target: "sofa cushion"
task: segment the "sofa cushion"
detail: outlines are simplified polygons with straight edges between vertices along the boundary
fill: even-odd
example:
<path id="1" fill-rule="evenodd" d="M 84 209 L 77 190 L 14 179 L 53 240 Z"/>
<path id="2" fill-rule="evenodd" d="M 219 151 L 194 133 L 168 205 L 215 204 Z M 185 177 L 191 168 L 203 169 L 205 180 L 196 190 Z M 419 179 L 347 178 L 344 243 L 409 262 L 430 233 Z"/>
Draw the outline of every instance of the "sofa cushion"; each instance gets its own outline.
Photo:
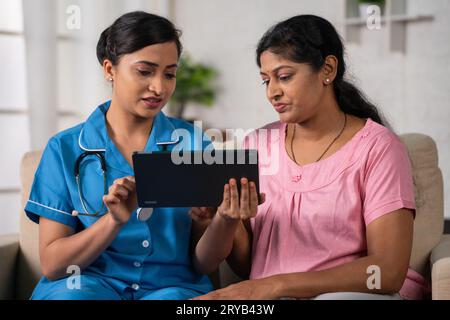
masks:
<path id="1" fill-rule="evenodd" d="M 431 251 L 438 243 L 443 233 L 443 183 L 442 174 L 438 166 L 438 155 L 435 142 L 428 136 L 421 134 L 405 134 L 400 136 L 408 150 L 412 165 L 414 183 L 415 187 L 416 208 L 416 216 L 414 224 L 414 235 L 412 255 L 410 264 L 412 268 L 428 278 L 430 274 L 429 257 Z"/>
<path id="2" fill-rule="evenodd" d="M 17 283 L 18 285 L 16 294 L 18 299 L 28 299 L 41 276 L 40 262 L 39 257 L 39 226 L 28 219 L 23 209 L 28 199 L 35 172 L 39 163 L 42 153 L 41 151 L 33 151 L 25 154 L 22 160 L 20 176 L 21 174 L 22 191 L 21 198 L 22 202 L 20 218 L 20 249 L 18 261 Z"/>

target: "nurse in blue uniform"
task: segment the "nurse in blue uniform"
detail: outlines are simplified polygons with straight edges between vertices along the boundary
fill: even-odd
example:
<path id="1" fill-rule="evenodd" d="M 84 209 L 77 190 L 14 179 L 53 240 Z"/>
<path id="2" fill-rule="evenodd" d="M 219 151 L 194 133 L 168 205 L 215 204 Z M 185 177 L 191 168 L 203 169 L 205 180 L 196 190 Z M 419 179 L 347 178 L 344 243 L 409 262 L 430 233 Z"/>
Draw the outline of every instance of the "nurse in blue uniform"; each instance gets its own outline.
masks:
<path id="1" fill-rule="evenodd" d="M 39 248 L 43 276 L 32 294 L 32 299 L 188 299 L 209 292 L 212 288 L 209 278 L 202 273 L 202 259 L 197 259 L 194 267 L 195 248 L 205 228 L 189 217 L 188 208 L 159 208 L 151 212 L 143 210 L 138 217 L 131 156 L 134 150 L 146 151 L 171 150 L 176 146 L 199 151 L 208 145 L 199 129 L 184 121 L 167 117 L 161 111 L 175 90 L 177 65 L 182 49 L 179 39 L 179 31 L 165 18 L 142 12 L 132 12 L 122 16 L 101 34 L 97 47 L 97 55 L 105 76 L 112 86 L 112 99 L 96 108 L 85 122 L 59 133 L 49 140 L 39 165 L 25 210 L 29 218 L 39 224 Z M 179 129 L 190 134 L 190 138 L 176 133 Z"/>

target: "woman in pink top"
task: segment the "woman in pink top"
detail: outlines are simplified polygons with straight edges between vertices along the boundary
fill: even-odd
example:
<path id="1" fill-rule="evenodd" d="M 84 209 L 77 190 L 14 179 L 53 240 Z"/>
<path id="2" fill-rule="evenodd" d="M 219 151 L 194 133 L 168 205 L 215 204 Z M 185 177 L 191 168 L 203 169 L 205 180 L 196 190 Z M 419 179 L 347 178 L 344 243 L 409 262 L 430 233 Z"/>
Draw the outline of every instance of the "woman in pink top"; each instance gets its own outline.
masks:
<path id="1" fill-rule="evenodd" d="M 266 196 L 255 217 L 238 222 L 239 214 L 231 215 L 220 208 L 206 231 L 217 235 L 235 231 L 235 239 L 228 238 L 222 244 L 231 253 L 227 259 L 234 271 L 248 280 L 200 297 L 206 299 L 276 299 L 285 297 L 327 299 L 420 299 L 427 293 L 428 285 L 421 275 L 409 268 L 415 209 L 413 184 L 410 164 L 406 150 L 398 137 L 383 125 L 383 121 L 376 108 L 351 84 L 344 80 L 345 68 L 343 45 L 334 27 L 327 20 L 311 15 L 300 15 L 277 24 L 264 35 L 257 48 L 257 58 L 268 99 L 279 114 L 280 121 L 268 125 L 247 137 L 244 144 L 249 148 L 258 148 L 260 161 L 260 189 Z M 232 180 L 227 202 L 239 209 L 236 183 Z M 229 224 L 219 225 L 217 220 L 228 218 Z M 193 217 L 199 219 L 201 214 L 194 208 Z M 249 183 L 243 178 L 244 187 Z"/>

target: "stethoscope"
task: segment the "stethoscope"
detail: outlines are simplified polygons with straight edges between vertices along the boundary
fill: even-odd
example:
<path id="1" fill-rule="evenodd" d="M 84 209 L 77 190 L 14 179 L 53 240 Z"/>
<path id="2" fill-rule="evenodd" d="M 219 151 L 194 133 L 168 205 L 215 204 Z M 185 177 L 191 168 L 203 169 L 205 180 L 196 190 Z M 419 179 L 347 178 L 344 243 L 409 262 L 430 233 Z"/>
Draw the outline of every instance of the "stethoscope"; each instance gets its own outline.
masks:
<path id="1" fill-rule="evenodd" d="M 79 198 L 84 211 L 84 213 L 81 213 L 75 210 L 72 211 L 72 216 L 87 216 L 96 217 L 106 214 L 104 213 L 105 205 L 102 200 L 102 206 L 100 210 L 93 213 L 90 213 L 87 209 L 86 200 L 84 199 L 81 185 L 80 166 L 83 159 L 89 156 L 96 156 L 99 160 L 101 164 L 104 185 L 104 189 L 103 196 L 108 194 L 107 186 L 106 171 L 106 162 L 104 154 L 104 151 L 86 151 L 77 158 L 75 163 L 74 172 Z M 153 212 L 153 208 L 137 208 L 137 217 L 139 221 L 144 221 L 149 220 Z"/>

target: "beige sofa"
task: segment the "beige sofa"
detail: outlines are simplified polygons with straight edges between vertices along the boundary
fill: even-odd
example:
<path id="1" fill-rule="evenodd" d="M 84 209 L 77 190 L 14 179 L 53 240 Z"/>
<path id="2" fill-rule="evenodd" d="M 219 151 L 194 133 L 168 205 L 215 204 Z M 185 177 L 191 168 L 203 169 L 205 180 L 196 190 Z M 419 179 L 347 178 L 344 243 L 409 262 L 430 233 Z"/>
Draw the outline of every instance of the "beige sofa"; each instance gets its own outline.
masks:
<path id="1" fill-rule="evenodd" d="M 443 236 L 443 184 L 441 172 L 438 166 L 438 161 L 436 145 L 430 137 L 419 134 L 407 134 L 401 136 L 408 149 L 412 163 L 416 192 L 417 215 L 414 228 L 414 242 L 411 260 L 411 266 L 432 282 L 432 299 L 450 299 L 450 236 Z M 28 220 L 23 211 L 20 211 L 20 235 L 0 236 L 0 299 L 28 299 L 35 285 L 40 277 L 40 272 L 38 252 L 38 226 Z M 30 152 L 25 155 L 21 165 L 22 197 L 22 208 L 27 200 L 34 173 L 41 157 L 41 152 Z M 224 262 L 216 275 L 212 277 L 216 287 L 224 286 L 239 280 L 231 271 Z"/>

